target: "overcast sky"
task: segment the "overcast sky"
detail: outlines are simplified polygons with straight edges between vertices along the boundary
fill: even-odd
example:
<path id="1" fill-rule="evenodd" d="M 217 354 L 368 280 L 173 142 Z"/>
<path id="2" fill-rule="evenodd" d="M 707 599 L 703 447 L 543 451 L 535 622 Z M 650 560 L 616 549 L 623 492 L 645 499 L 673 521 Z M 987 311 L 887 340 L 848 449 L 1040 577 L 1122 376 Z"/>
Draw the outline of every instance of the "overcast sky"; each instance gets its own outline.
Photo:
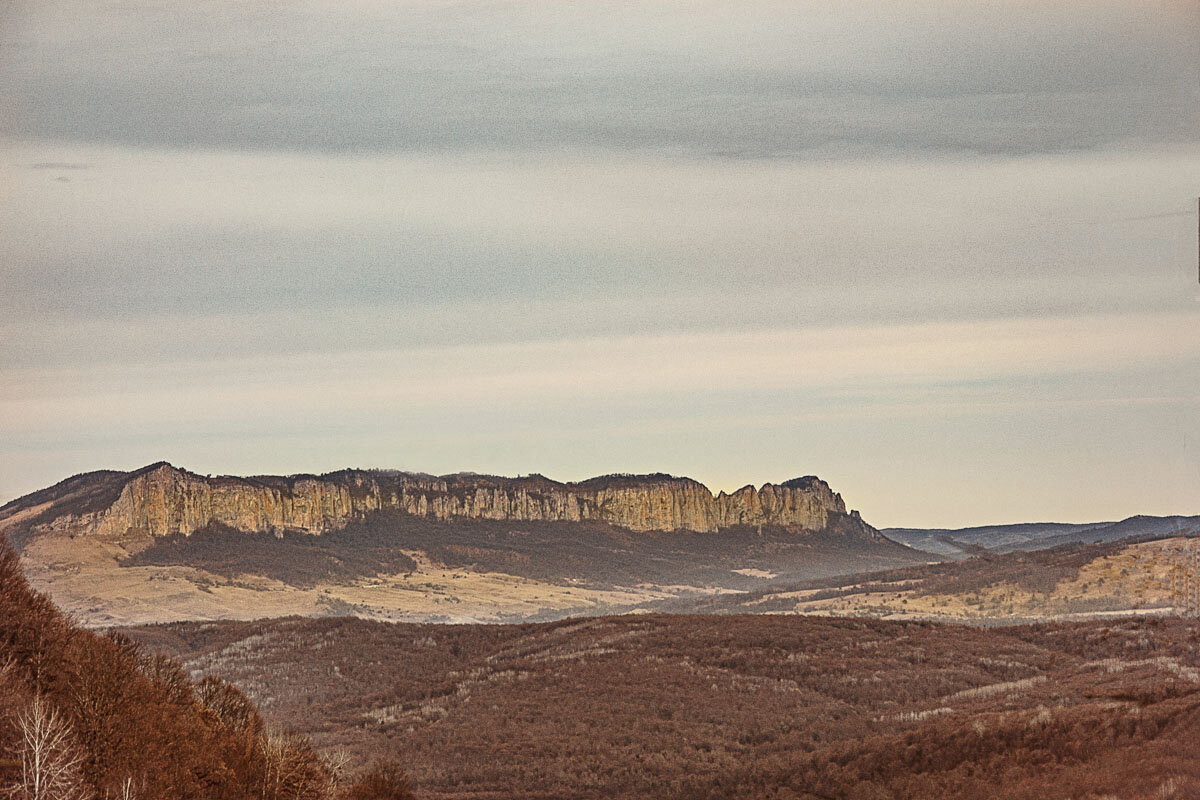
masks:
<path id="1" fill-rule="evenodd" d="M 1117 519 L 1133 514 L 1200 513 L 1200 338 L 1196 198 L 1200 191 L 1200 4 L 1193 2 L 652 2 L 183 2 L 12 0 L 0 7 L 0 503 L 86 469 L 135 467 L 161 459 L 204 473 L 288 473 L 350 466 L 546 475 L 568 481 L 614 471 L 688 474 L 718 490 L 818 473 L 878 527 Z"/>

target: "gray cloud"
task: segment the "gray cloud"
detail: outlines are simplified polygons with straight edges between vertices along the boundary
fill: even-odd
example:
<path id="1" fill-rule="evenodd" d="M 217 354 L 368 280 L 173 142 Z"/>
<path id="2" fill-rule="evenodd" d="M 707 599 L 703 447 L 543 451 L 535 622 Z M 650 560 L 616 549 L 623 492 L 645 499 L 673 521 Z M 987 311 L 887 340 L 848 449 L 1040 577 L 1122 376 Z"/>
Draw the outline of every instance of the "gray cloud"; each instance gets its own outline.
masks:
<path id="1" fill-rule="evenodd" d="M 690 297 L 696 319 L 738 324 L 739 317 L 811 322 L 860 309 L 862 314 L 996 315 L 1164 302 L 1191 276 L 1192 230 L 1159 210 L 1192 192 L 1200 167 L 1187 153 L 1006 160 L 852 161 L 824 164 L 632 159 L 269 156 L 92 150 L 75 153 L 103 165 L 64 188 L 15 169 L 0 177 L 22 200 L 0 220 L 0 274 L 9 290 L 0 299 L 7 319 L 193 315 L 370 307 L 408 309 L 465 304 L 594 304 L 595 312 L 575 314 L 576 325 L 603 324 L 607 306 L 651 299 L 659 306 Z"/>
<path id="2" fill-rule="evenodd" d="M 1200 129 L 1200 20 L 1194 4 L 1120 2 L 921 4 L 913 8 L 854 6 L 831 12 L 818 3 L 577 4 L 571 9 L 476 1 L 444 7 L 438 4 L 19 3 L 8 11 L 0 71 L 8 77 L 2 132 L 12 138 L 52 138 L 152 146 L 340 151 L 410 151 L 612 149 L 750 157 L 925 151 L 1025 154 L 1097 147 L 1124 142 L 1194 142 Z"/>
<path id="3" fill-rule="evenodd" d="M 968 524 L 1036 518 L 1093 519 L 1131 513 L 1194 512 L 1200 457 L 1179 444 L 1199 425 L 1194 195 L 1200 182 L 1200 10 L 1195 3 L 1100 0 L 826 4 L 812 0 L 545 3 L 480 0 L 282 0 L 186 2 L 15 0 L 0 11 L 0 500 L 88 468 L 130 466 L 167 458 L 201 471 L 284 472 L 355 464 L 581 477 L 611 471 L 670 470 L 728 488 L 817 471 L 880 524 Z"/>

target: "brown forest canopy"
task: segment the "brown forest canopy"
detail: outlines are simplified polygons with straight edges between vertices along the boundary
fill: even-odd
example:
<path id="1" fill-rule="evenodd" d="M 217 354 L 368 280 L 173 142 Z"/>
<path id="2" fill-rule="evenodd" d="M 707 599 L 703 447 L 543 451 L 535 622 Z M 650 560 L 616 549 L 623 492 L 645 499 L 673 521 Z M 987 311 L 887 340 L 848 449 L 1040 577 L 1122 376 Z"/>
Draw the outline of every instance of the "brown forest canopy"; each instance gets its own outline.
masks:
<path id="1" fill-rule="evenodd" d="M 78 627 L 64 618 L 47 598 L 30 590 L 21 573 L 17 556 L 0 539 L 0 796 L 29 800 L 90 800 L 94 798 L 206 800 L 324 800 L 337 796 L 341 764 L 318 755 L 306 738 L 268 727 L 254 705 L 237 689 L 213 676 L 194 683 L 177 662 L 164 655 L 153 654 L 122 634 L 100 636 Z M 397 790 L 408 791 L 394 765 L 388 774 Z M 342 786 L 346 793 L 360 788 Z"/>
<path id="2" fill-rule="evenodd" d="M 445 800 L 705 798 L 977 800 L 1156 800 L 1200 797 L 1200 621 L 1177 618 L 1130 618 L 990 628 L 922 622 L 770 615 L 648 615 L 615 616 L 524 625 L 416 625 L 337 618 L 157 625 L 129 630 L 132 636 L 255 692 L 272 717 L 305 732 L 322 748 L 346 747 L 363 760 L 382 753 L 399 754 L 423 797 Z"/>

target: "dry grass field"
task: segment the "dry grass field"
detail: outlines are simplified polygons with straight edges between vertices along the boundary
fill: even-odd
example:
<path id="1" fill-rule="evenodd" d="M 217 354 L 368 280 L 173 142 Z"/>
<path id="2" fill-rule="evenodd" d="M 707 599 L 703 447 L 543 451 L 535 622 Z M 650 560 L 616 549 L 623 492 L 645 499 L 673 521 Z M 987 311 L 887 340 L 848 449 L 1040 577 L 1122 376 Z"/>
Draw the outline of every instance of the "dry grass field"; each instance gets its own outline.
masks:
<path id="1" fill-rule="evenodd" d="M 32 583 L 83 623 L 99 627 L 171 620 L 264 618 L 291 615 L 351 615 L 384 620 L 432 622 L 508 622 L 616 612 L 677 597 L 699 597 L 766 586 L 775 580 L 795 580 L 923 563 L 928 556 L 892 542 L 863 535 L 858 530 L 810 532 L 779 529 L 734 528 L 715 533 L 634 532 L 600 523 L 521 523 L 478 520 L 433 521 L 402 514 L 381 513 L 324 535 L 252 533 L 217 527 L 180 537 L 42 534 L 23 541 L 23 565 Z"/>
<path id="2" fill-rule="evenodd" d="M 96 537 L 80 538 L 42 537 L 27 543 L 22 564 L 33 587 L 50 595 L 58 606 L 73 617 L 93 627 L 145 624 L 165 620 L 202 619 L 254 619 L 295 615 L 312 616 L 349 615 L 399 621 L 492 622 L 593 613 L 659 600 L 691 587 L 622 587 L 609 589 L 434 564 L 419 551 L 407 551 L 412 567 L 401 572 L 319 581 L 300 586 L 275 578 L 244 571 L 231 575 L 178 564 L 147 566 L 118 566 L 120 561 L 132 555 L 124 542 Z"/>

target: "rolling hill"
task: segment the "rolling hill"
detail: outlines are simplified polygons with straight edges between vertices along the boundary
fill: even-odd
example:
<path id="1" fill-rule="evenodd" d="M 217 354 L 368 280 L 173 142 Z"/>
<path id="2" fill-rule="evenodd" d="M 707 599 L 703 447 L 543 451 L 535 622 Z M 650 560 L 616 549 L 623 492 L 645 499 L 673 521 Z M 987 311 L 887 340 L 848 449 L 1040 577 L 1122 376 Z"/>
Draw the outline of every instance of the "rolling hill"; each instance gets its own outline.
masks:
<path id="1" fill-rule="evenodd" d="M 1061 545 L 1043 549 L 997 553 L 984 550 L 969 558 L 870 573 L 775 584 L 741 593 L 699 598 L 674 598 L 644 604 L 643 610 L 681 613 L 821 615 L 955 621 L 987 625 L 1116 616 L 1194 614 L 1200 612 L 1200 536 L 1172 537 Z"/>
<path id="2" fill-rule="evenodd" d="M 1106 542 L 1142 537 L 1157 537 L 1200 532 L 1200 516 L 1169 516 L 1161 517 L 1137 515 L 1120 521 L 1076 524 L 1068 523 L 1030 523 L 949 529 L 888 528 L 881 531 L 886 536 L 915 548 L 950 558 L 964 558 L 981 548 L 998 553 L 1049 548 L 1064 544 Z"/>

